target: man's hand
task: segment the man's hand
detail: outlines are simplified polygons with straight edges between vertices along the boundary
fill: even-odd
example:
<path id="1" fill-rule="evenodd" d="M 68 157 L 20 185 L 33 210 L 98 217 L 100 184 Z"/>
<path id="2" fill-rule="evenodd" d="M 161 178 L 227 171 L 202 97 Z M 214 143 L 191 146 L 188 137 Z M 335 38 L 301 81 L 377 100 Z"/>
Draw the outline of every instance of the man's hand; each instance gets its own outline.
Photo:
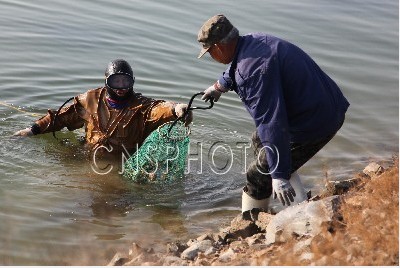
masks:
<path id="1" fill-rule="evenodd" d="M 294 198 L 296 194 L 292 186 L 289 181 L 290 180 L 283 179 L 277 178 L 279 179 L 272 179 L 273 195 L 274 200 L 275 198 L 276 200 L 277 196 L 284 206 L 285 206 L 285 204 L 290 207 L 290 201 L 294 203 Z"/>
<path id="2" fill-rule="evenodd" d="M 185 112 L 187 111 L 188 105 L 186 104 L 177 104 L 174 109 L 175 109 L 175 113 L 177 117 L 182 117 Z M 185 118 L 184 117 L 185 125 L 187 126 L 191 123 L 193 119 L 193 115 L 192 111 L 188 111 L 188 112 Z"/>
<path id="3" fill-rule="evenodd" d="M 222 93 L 215 88 L 215 84 L 211 86 L 204 91 L 204 94 L 201 99 L 206 101 L 206 102 L 212 99 L 216 102 L 218 101 Z"/>
<path id="4" fill-rule="evenodd" d="M 20 130 L 14 133 L 13 136 L 20 136 L 25 137 L 32 136 L 34 135 L 31 129 L 32 128 L 25 128 L 27 129 Z"/>

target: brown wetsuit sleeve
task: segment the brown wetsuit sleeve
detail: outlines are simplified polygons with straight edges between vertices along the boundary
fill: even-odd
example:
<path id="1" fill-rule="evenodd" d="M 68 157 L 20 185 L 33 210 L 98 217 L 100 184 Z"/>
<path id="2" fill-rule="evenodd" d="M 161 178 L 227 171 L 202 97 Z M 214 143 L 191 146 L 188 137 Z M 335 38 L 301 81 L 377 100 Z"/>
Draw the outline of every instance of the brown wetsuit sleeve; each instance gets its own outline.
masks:
<path id="1" fill-rule="evenodd" d="M 42 134 L 62 130 L 65 126 L 69 130 L 74 130 L 83 127 L 85 122 L 80 116 L 80 112 L 83 108 L 78 101 L 76 97 L 73 104 L 67 107 L 63 108 L 57 116 L 56 121 L 53 123 L 54 118 L 57 112 L 58 111 L 52 110 L 48 110 L 48 113 L 44 116 L 36 121 L 34 125 L 37 133 L 34 134 Z"/>
<path id="2" fill-rule="evenodd" d="M 144 132 L 145 137 L 146 137 L 153 131 L 163 124 L 167 122 L 175 120 L 177 118 L 174 112 L 174 109 L 176 104 L 171 102 L 161 101 L 157 101 L 152 105 L 150 106 L 147 117 L 146 118 L 144 126 L 145 127 Z"/>

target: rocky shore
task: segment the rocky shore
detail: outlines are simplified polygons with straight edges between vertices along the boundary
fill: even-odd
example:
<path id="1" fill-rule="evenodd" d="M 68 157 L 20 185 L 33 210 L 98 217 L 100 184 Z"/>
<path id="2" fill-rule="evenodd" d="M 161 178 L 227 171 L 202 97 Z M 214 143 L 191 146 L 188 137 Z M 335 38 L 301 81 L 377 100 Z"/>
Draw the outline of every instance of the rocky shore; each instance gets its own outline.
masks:
<path id="1" fill-rule="evenodd" d="M 241 214 L 231 221 L 230 226 L 216 233 L 207 233 L 189 241 L 166 244 L 166 252 L 159 253 L 150 248 L 142 248 L 134 242 L 127 253 L 117 253 L 108 265 L 112 266 L 161 265 L 170 266 L 253 265 L 335 265 L 399 265 L 399 194 L 398 161 L 396 157 L 391 165 L 385 168 L 374 162 L 369 164 L 364 170 L 348 180 L 336 181 L 327 181 L 325 192 L 317 196 L 313 196 L 310 200 L 284 210 L 278 213 L 268 212 L 252 211 L 252 219 L 244 220 Z"/>

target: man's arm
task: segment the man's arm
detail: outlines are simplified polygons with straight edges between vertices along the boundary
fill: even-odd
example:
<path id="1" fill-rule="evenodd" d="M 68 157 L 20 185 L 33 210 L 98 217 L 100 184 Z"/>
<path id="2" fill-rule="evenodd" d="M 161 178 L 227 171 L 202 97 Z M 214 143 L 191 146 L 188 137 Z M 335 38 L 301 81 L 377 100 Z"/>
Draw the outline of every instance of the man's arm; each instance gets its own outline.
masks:
<path id="1" fill-rule="evenodd" d="M 167 122 L 172 121 L 183 115 L 187 109 L 187 105 L 183 104 L 165 101 L 155 101 L 155 103 L 150 106 L 147 117 L 145 121 L 145 128 L 144 133 L 146 137 L 153 131 L 163 124 Z M 190 110 L 184 120 L 186 125 L 189 125 L 192 121 L 193 116 Z"/>
<path id="2" fill-rule="evenodd" d="M 24 129 L 16 132 L 13 136 L 29 136 L 47 133 L 60 130 L 66 127 L 70 130 L 74 130 L 83 127 L 85 121 L 79 116 L 79 110 L 83 109 L 75 97 L 75 103 L 67 107 L 63 108 L 57 116 L 55 122 L 54 119 L 57 111 L 52 110 L 48 110 L 48 113 L 40 119 L 36 120 L 34 124 L 29 128 Z"/>

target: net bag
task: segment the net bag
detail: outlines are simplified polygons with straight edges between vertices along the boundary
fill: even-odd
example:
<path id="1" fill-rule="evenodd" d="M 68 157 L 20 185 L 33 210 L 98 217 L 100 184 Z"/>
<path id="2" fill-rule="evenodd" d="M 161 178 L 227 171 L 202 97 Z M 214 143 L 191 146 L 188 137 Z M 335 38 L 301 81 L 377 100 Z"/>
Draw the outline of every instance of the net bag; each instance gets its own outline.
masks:
<path id="1" fill-rule="evenodd" d="M 169 122 L 162 125 L 148 136 L 142 145 L 124 164 L 123 176 L 137 183 L 166 182 L 183 178 L 186 165 L 186 161 L 188 152 L 190 128 L 189 127 L 185 127 L 183 122 L 179 121 L 177 122 Z"/>

